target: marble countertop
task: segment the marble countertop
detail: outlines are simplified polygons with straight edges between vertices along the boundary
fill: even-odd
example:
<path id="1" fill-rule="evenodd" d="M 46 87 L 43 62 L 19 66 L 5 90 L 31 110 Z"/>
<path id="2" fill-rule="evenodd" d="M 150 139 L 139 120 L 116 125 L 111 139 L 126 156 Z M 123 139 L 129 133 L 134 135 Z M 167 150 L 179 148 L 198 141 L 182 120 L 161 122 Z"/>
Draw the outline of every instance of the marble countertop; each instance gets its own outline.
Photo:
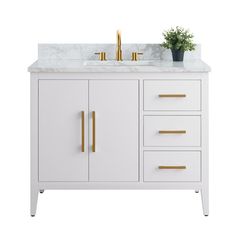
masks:
<path id="1" fill-rule="evenodd" d="M 210 67 L 200 59 L 192 60 L 181 62 L 174 62 L 170 60 L 154 60 L 149 64 L 145 64 L 134 63 L 133 66 L 130 62 L 128 65 L 103 65 L 102 62 L 98 65 L 95 65 L 87 63 L 88 61 L 83 60 L 71 59 L 39 59 L 28 68 L 28 71 L 37 73 L 42 72 L 46 73 L 65 72 L 103 72 L 101 73 L 110 72 L 160 72 L 158 73 L 165 72 L 210 72 Z"/>

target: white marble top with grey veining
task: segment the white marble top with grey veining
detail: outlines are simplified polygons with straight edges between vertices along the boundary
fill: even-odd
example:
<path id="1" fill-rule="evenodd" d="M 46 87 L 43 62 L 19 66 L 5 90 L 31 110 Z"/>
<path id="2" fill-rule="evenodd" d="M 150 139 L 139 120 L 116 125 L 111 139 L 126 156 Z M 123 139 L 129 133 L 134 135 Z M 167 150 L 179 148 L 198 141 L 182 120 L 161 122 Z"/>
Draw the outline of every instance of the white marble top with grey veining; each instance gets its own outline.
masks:
<path id="1" fill-rule="evenodd" d="M 170 50 L 163 49 L 159 44 L 123 44 L 122 47 L 124 61 L 120 63 L 115 61 L 115 52 L 116 44 L 39 44 L 38 51 L 38 60 L 29 67 L 27 71 L 36 73 L 43 72 L 210 72 L 210 67 L 201 60 L 201 48 L 198 44 L 195 51 L 185 53 L 184 62 L 173 62 L 171 56 Z M 130 56 L 132 51 L 142 52 L 143 54 L 138 62 L 134 62 L 130 61 Z M 94 52 L 98 52 L 104 50 L 107 54 L 107 61 L 103 62 L 100 62 Z"/>
<path id="2" fill-rule="evenodd" d="M 164 61 L 165 60 L 151 62 L 150 65 L 135 65 L 135 61 L 133 65 L 101 65 L 85 65 L 85 61 L 79 60 L 72 60 L 66 59 L 68 60 L 53 59 L 55 60 L 38 60 L 28 68 L 29 72 L 88 72 L 209 72 L 210 68 L 207 64 L 200 60 L 186 61 L 182 62 Z"/>

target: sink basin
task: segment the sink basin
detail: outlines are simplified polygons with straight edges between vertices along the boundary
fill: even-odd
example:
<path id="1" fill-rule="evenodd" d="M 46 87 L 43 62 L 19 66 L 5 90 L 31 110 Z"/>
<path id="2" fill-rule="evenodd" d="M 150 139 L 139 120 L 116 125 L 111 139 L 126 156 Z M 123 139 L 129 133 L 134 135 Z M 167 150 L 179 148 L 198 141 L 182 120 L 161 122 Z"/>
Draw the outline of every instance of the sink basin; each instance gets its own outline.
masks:
<path id="1" fill-rule="evenodd" d="M 129 60 L 131 61 L 126 60 L 122 61 L 109 60 L 105 61 L 91 60 L 87 60 L 89 61 L 85 61 L 84 64 L 86 66 L 151 66 L 155 64 L 155 61 L 147 60 L 133 61 Z"/>

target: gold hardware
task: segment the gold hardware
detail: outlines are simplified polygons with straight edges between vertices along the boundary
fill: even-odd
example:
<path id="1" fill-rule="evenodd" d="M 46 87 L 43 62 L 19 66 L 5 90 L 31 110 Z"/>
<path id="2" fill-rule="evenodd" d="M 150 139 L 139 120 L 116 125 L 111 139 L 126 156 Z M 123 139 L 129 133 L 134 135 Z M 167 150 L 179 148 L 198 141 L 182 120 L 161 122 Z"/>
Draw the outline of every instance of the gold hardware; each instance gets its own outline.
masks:
<path id="1" fill-rule="evenodd" d="M 186 169 L 186 166 L 160 166 L 157 168 L 162 169 L 176 169 L 181 170 L 182 169 Z"/>
<path id="2" fill-rule="evenodd" d="M 177 98 L 186 97 L 186 94 L 159 94 L 159 97 L 162 98 Z"/>
<path id="3" fill-rule="evenodd" d="M 92 111 L 92 134 L 93 132 L 92 137 L 92 152 L 95 152 L 95 128 L 96 130 L 95 123 L 95 111 Z"/>
<path id="4" fill-rule="evenodd" d="M 116 56 L 116 60 L 118 61 L 122 61 L 123 60 L 122 56 L 121 43 L 121 32 L 119 31 L 117 31 L 117 41 Z"/>
<path id="5" fill-rule="evenodd" d="M 143 53 L 133 52 L 132 51 L 131 58 L 132 61 L 137 61 L 138 59 L 138 55 L 143 55 Z"/>
<path id="6" fill-rule="evenodd" d="M 82 111 L 81 114 L 82 130 L 81 134 L 82 132 L 82 142 L 81 149 L 83 153 L 85 151 L 85 147 L 84 138 L 85 140 L 84 134 L 85 130 L 84 125 L 84 111 Z"/>
<path id="7" fill-rule="evenodd" d="M 184 130 L 161 130 L 160 129 L 159 134 L 186 134 L 186 131 Z"/>
<path id="8" fill-rule="evenodd" d="M 102 61 L 106 61 L 107 60 L 106 57 L 106 52 L 97 52 L 99 53 L 95 53 L 95 55 L 99 55 L 99 60 Z"/>

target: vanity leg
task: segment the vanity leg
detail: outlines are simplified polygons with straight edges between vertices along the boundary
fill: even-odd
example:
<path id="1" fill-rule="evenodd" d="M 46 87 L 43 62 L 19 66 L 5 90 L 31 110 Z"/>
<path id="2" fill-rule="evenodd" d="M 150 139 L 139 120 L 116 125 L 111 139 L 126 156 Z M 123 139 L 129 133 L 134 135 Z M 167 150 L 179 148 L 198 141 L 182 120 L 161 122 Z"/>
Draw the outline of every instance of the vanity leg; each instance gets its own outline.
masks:
<path id="1" fill-rule="evenodd" d="M 38 193 L 38 189 L 34 187 L 31 187 L 31 200 L 30 213 L 32 217 L 35 216 L 37 207 Z"/>
<path id="2" fill-rule="evenodd" d="M 44 190 L 43 190 L 38 191 L 42 194 L 43 192 L 44 194 Z"/>
<path id="3" fill-rule="evenodd" d="M 30 150 L 31 162 L 31 180 L 30 187 L 31 185 L 30 200 L 30 212 L 31 216 L 35 216 L 36 212 L 38 196 L 39 189 L 38 182 L 38 175 L 39 177 L 38 170 L 38 90 L 38 77 L 37 73 L 33 73 L 32 75 L 31 73 L 31 84 L 30 82 L 31 90 L 31 119 L 30 117 L 31 124 L 30 128 L 31 132 L 31 140 Z"/>
<path id="4" fill-rule="evenodd" d="M 201 190 L 202 205 L 203 211 L 204 216 L 208 216 L 209 214 L 209 192 L 208 188 L 204 188 L 202 189 Z"/>
<path id="5" fill-rule="evenodd" d="M 195 193 L 199 193 L 199 190 L 195 190 Z"/>

